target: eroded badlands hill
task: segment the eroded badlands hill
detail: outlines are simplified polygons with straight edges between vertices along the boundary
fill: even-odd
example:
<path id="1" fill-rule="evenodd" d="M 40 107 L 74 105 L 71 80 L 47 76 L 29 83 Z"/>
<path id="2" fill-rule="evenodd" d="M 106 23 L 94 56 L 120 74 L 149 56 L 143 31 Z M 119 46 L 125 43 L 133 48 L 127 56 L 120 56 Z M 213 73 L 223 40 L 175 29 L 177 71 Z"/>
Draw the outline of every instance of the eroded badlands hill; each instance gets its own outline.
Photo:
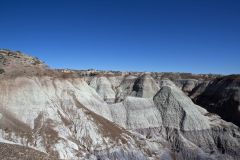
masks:
<path id="1" fill-rule="evenodd" d="M 90 70 L 86 71 L 56 70 L 50 69 L 39 60 L 17 52 L 0 50 L 0 68 L 2 69 L 0 85 L 0 147 L 9 148 L 8 152 L 0 155 L 1 159 L 7 158 L 24 159 L 28 158 L 41 159 L 192 159 L 223 159 L 228 160 L 240 158 L 240 129 L 232 123 L 224 121 L 218 116 L 193 103 L 192 99 L 199 99 L 208 90 L 209 86 L 213 85 L 217 75 L 199 75 L 176 73 L 115 72 L 99 71 Z M 227 97 L 232 95 L 224 93 Z M 239 88 L 239 84 L 234 86 Z"/>

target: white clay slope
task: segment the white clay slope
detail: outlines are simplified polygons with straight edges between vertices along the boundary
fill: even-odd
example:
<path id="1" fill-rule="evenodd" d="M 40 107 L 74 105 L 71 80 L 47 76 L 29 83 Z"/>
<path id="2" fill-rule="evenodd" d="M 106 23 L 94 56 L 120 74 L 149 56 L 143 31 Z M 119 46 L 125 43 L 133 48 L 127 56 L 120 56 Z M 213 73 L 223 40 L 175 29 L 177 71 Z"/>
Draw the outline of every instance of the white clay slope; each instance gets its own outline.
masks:
<path id="1" fill-rule="evenodd" d="M 163 125 L 171 128 L 175 128 L 187 131 L 188 130 L 200 130 L 209 129 L 210 127 L 208 120 L 203 114 L 208 112 L 193 103 L 191 99 L 184 94 L 181 90 L 174 85 L 164 85 L 160 90 L 154 97 L 154 102 L 156 105 L 161 115 L 162 119 Z"/>
<path id="2" fill-rule="evenodd" d="M 66 80 L 56 79 L 49 77 L 43 77 L 39 78 L 35 77 L 30 78 L 22 77 L 11 80 L 1 80 L 0 85 L 1 92 L 0 94 L 1 110 L 0 108 L 1 115 L 0 124 L 1 128 L 0 135 L 3 139 L 17 143 L 34 147 L 43 152 L 46 152 L 64 159 L 69 159 L 78 157 L 78 156 L 87 158 L 91 155 L 92 159 L 96 154 L 104 159 L 115 156 L 122 157 L 126 157 L 123 159 L 146 159 L 145 151 L 138 148 L 138 142 L 126 131 L 106 119 L 112 120 L 112 115 L 109 108 L 99 95 L 81 79 L 70 79 Z M 107 151 L 110 154 L 106 155 Z M 10 134 L 8 130 L 12 132 Z M 121 151 L 124 147 L 125 149 Z"/>

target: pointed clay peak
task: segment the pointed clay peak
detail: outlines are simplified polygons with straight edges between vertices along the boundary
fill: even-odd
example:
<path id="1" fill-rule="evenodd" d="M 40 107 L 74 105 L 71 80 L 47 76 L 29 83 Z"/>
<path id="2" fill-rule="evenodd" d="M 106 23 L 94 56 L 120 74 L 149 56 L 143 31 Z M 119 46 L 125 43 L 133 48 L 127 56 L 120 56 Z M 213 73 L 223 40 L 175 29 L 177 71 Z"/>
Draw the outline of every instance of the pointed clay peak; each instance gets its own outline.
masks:
<path id="1" fill-rule="evenodd" d="M 208 120 L 202 113 L 198 108 L 200 107 L 196 105 L 195 105 L 190 98 L 185 95 L 181 90 L 174 85 L 168 80 L 163 80 L 163 85 L 159 92 L 154 96 L 154 102 L 160 112 L 162 116 L 163 125 L 167 127 L 180 129 L 183 130 L 202 130 L 210 128 Z"/>

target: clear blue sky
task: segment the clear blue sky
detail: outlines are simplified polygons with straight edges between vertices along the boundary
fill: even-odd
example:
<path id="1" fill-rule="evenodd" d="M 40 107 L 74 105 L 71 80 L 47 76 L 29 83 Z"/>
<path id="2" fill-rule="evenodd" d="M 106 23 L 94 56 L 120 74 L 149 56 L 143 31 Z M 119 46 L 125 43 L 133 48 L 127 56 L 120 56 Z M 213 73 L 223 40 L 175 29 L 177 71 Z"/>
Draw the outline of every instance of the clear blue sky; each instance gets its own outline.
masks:
<path id="1" fill-rule="evenodd" d="M 236 73 L 240 73 L 240 0 L 234 0 L 154 0 L 50 0 L 0 0 L 0 48 L 5 48 L 22 51 L 28 54 L 36 56 L 43 60 L 49 65 L 54 68 L 90 69 L 91 68 L 105 70 L 140 71 L 165 71 L 182 72 L 205 73 L 221 73 L 225 74 Z"/>

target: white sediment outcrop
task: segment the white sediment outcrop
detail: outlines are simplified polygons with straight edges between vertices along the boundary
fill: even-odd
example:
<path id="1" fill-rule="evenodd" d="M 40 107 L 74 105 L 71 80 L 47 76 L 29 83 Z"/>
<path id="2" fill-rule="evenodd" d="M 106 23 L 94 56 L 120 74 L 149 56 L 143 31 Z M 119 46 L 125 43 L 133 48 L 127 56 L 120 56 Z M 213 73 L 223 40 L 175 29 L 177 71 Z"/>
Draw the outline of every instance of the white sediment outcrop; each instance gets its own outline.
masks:
<path id="1" fill-rule="evenodd" d="M 91 80 L 90 85 L 90 86 L 94 88 L 99 95 L 107 102 L 113 103 L 115 100 L 115 94 L 116 94 L 114 90 L 113 91 L 113 87 L 112 83 L 116 82 L 112 80 L 111 83 L 108 78 L 104 77 L 95 77 Z"/>
<path id="2" fill-rule="evenodd" d="M 138 140 L 124 129 L 111 122 L 112 118 L 111 110 L 107 104 L 87 83 L 80 79 L 56 79 L 49 77 L 40 77 L 42 78 L 33 77 L 29 78 L 25 77 L 19 77 L 12 80 L 2 80 L 0 83 L 0 88 L 3 92 L 0 93 L 1 108 L 0 111 L 2 116 L 0 120 L 1 132 L 0 136 L 5 140 L 20 144 L 34 147 L 38 149 L 42 152 L 53 153 L 57 154 L 60 159 L 69 159 L 76 158 L 79 153 L 87 155 L 98 156 L 102 156 L 103 159 L 116 154 L 120 157 L 126 156 L 126 159 L 146 159 L 145 153 L 138 148 Z M 113 149 L 115 145 L 116 150 L 109 150 L 109 147 Z M 111 155 L 104 155 L 108 152 Z"/>
<path id="3" fill-rule="evenodd" d="M 157 93 L 159 89 L 159 85 L 156 82 L 151 76 L 152 75 L 146 74 L 145 74 L 141 76 L 135 81 L 133 88 L 133 90 L 131 94 L 132 95 L 139 97 L 147 98 L 151 98 Z"/>

